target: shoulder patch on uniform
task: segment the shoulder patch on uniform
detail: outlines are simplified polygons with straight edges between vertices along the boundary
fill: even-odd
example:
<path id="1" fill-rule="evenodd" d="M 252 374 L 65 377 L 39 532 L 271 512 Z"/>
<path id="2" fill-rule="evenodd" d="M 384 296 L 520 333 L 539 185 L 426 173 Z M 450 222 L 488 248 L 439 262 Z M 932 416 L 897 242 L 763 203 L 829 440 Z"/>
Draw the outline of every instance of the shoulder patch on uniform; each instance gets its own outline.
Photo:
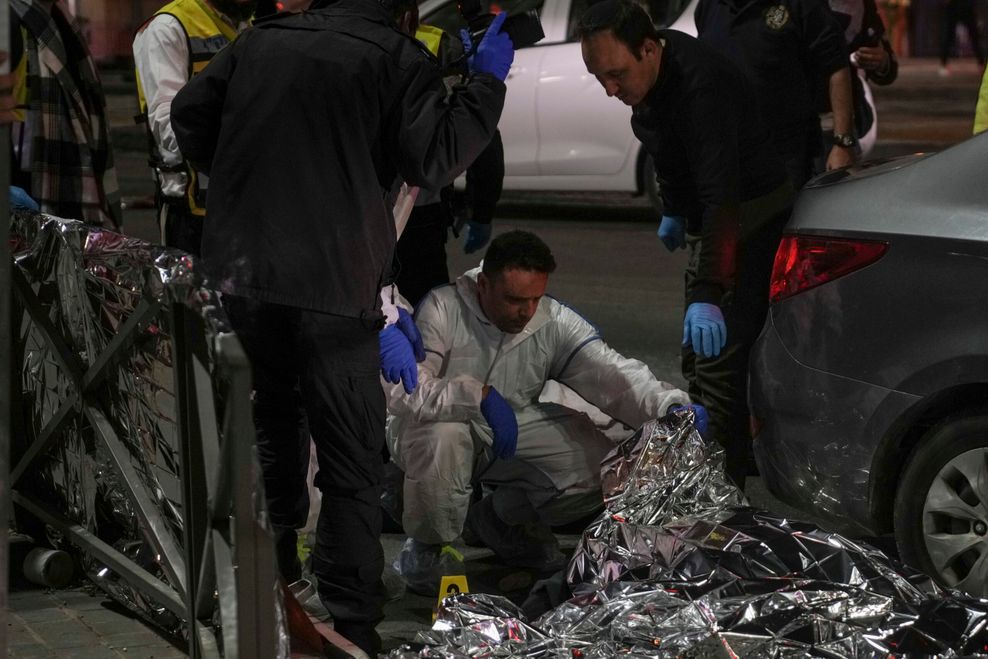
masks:
<path id="1" fill-rule="evenodd" d="M 767 8 L 764 13 L 764 18 L 766 26 L 772 30 L 780 30 L 789 22 L 790 16 L 788 9 L 785 5 L 779 4 Z"/>

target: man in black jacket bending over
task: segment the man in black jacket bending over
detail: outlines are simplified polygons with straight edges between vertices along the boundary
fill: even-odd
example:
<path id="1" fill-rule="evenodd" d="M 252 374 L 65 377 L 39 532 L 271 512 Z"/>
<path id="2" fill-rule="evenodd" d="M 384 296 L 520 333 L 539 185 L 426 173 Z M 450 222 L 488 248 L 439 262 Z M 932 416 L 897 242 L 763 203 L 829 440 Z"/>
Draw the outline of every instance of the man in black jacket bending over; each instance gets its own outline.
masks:
<path id="1" fill-rule="evenodd" d="M 784 166 L 771 149 L 769 136 L 758 113 L 758 104 L 740 71 L 724 56 L 685 34 L 669 30 L 657 31 L 645 11 L 630 0 L 605 0 L 591 6 L 582 16 L 579 27 L 586 70 L 595 75 L 607 93 L 633 108 L 632 129 L 654 161 L 666 215 L 686 219 L 677 235 L 659 235 L 670 249 L 689 246 L 690 259 L 686 274 L 683 369 L 691 398 L 709 409 L 711 434 L 725 447 L 728 474 L 743 487 L 750 443 L 747 402 L 747 367 L 750 348 L 766 317 L 770 272 L 781 233 L 790 211 L 793 194 Z"/>
<path id="2" fill-rule="evenodd" d="M 382 288 L 390 283 L 396 236 L 392 209 L 396 179 L 434 190 L 449 184 L 489 143 L 500 117 L 513 50 L 510 38 L 499 30 L 505 16 L 495 19 L 471 60 L 472 77 L 449 98 L 436 62 L 412 36 L 418 16 L 414 0 L 317 0 L 312 10 L 259 23 L 224 49 L 174 98 L 171 118 L 182 153 L 211 177 L 200 268 L 224 294 L 224 305 L 254 367 L 254 413 L 270 518 L 276 534 L 279 569 L 288 582 L 300 578 L 294 531 L 305 523 L 308 506 L 305 487 L 309 433 L 315 442 L 320 469 L 315 481 L 323 496 L 313 560 L 319 595 L 333 617 L 336 630 L 374 657 L 381 648 L 374 626 L 382 617 L 381 483 L 386 405 L 378 371 L 412 391 L 417 369 L 410 342 L 417 334 L 409 316 L 382 312 Z"/>

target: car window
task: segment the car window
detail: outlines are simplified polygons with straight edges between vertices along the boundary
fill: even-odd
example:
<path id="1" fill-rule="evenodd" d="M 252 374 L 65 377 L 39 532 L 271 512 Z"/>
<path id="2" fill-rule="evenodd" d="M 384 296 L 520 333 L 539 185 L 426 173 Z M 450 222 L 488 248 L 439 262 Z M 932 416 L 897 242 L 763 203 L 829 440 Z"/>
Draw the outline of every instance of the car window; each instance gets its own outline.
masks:
<path id="1" fill-rule="evenodd" d="M 669 26 L 677 20 L 682 12 L 689 4 L 689 0 L 640 0 L 640 4 L 644 7 L 657 27 L 661 28 Z M 595 0 L 572 0 L 567 30 L 567 41 L 578 41 L 577 32 L 578 23 L 583 13 Z"/>
<path id="2" fill-rule="evenodd" d="M 457 8 L 456 1 L 447 3 L 421 19 L 424 23 L 440 28 L 454 35 L 458 35 L 460 29 L 467 26 Z M 511 15 L 522 13 L 535 9 L 541 14 L 545 0 L 480 0 L 485 10 L 496 14 L 506 10 Z"/>

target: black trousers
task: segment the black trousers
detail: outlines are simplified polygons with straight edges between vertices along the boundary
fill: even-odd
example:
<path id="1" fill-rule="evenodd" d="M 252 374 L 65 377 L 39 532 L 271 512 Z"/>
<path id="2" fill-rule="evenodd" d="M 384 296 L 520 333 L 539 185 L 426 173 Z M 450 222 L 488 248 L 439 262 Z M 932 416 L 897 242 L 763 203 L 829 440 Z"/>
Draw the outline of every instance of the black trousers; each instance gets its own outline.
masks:
<path id="1" fill-rule="evenodd" d="M 158 210 L 158 216 L 162 245 L 177 248 L 196 256 L 200 255 L 201 249 L 204 217 L 194 215 L 184 206 L 179 204 L 159 203 Z"/>
<path id="2" fill-rule="evenodd" d="M 505 172 L 503 143 L 499 131 L 496 129 L 491 141 L 466 171 L 466 202 L 470 210 L 472 220 L 482 224 L 490 223 L 493 219 L 502 191 Z"/>
<path id="3" fill-rule="evenodd" d="M 279 569 L 288 582 L 300 578 L 295 529 L 303 527 L 309 511 L 306 484 L 310 432 L 316 448 L 319 470 L 315 482 L 323 494 L 312 561 L 320 596 L 334 619 L 335 628 L 373 657 L 380 651 L 380 640 L 373 628 L 382 618 L 384 591 L 381 579 L 384 560 L 380 539 L 382 518 L 380 504 L 383 467 L 381 456 L 385 441 L 385 397 L 380 383 L 378 328 L 364 321 L 228 296 L 223 301 L 232 325 L 244 346 L 253 368 L 255 422 L 257 431 L 257 451 L 262 470 L 269 516 L 277 538 Z"/>
<path id="4" fill-rule="evenodd" d="M 400 269 L 395 281 L 401 294 L 414 306 L 433 288 L 450 282 L 445 247 L 450 219 L 449 211 L 444 203 L 435 203 L 415 207 L 397 244 L 396 253 Z"/>
<path id="5" fill-rule="evenodd" d="M 688 344 L 682 351 L 682 372 L 688 383 L 690 398 L 708 408 L 710 434 L 725 449 L 727 474 L 743 489 L 749 469 L 751 443 L 747 397 L 748 385 L 748 366 L 750 350 L 762 329 L 767 315 L 769 285 L 774 258 L 784 226 L 790 215 L 791 189 L 786 188 L 744 205 L 742 213 L 746 214 L 743 225 L 760 227 L 751 234 L 743 236 L 738 249 L 735 284 L 733 289 L 724 294 L 719 305 L 724 316 L 727 332 L 726 344 L 717 357 L 699 358 Z M 690 257 L 685 276 L 687 304 L 691 296 L 701 245 L 700 236 L 687 236 Z"/>
<path id="6" fill-rule="evenodd" d="M 941 65 L 946 66 L 955 42 L 956 27 L 959 23 L 966 28 L 975 55 L 979 65 L 984 66 L 986 61 L 980 41 L 980 37 L 974 3 L 969 0 L 950 0 L 942 5 L 940 53 Z"/>

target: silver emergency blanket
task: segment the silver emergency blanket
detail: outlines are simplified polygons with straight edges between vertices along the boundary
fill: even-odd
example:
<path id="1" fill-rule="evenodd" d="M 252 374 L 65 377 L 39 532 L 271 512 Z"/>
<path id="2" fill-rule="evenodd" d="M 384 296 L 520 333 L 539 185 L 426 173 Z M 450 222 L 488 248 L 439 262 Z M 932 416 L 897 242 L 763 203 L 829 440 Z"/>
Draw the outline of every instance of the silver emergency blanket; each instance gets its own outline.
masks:
<path id="1" fill-rule="evenodd" d="M 23 399 L 15 426 L 12 464 L 16 464 L 38 437 L 54 427 L 55 437 L 14 486 L 105 542 L 161 581 L 175 585 L 149 536 L 152 531 L 181 552 L 183 543 L 182 476 L 176 425 L 176 378 L 169 306 L 182 305 L 204 327 L 206 351 L 211 351 L 216 334 L 230 331 L 216 293 L 204 288 L 188 254 L 80 223 L 31 212 L 15 212 L 11 218 L 10 244 L 15 271 L 45 318 L 41 323 L 25 312 L 15 324 L 15 366 L 19 364 Z M 96 557 L 84 552 L 81 561 L 90 579 L 114 599 L 171 635 L 188 639 L 188 623 L 130 585 Z M 94 363 L 106 365 L 106 380 L 86 403 L 103 414 L 119 451 L 114 455 L 104 442 L 96 441 L 97 432 L 81 401 L 72 398 L 86 383 L 80 372 L 92 376 Z M 128 487 L 139 488 L 150 502 L 159 525 L 147 529 L 128 494 Z M 122 346 L 113 342 L 136 314 L 144 314 L 132 343 Z M 289 655 L 287 635 L 282 618 L 275 622 L 283 656 Z M 213 383 L 218 376 L 212 353 L 203 357 Z M 236 475 L 254 480 L 254 492 L 260 492 L 257 472 Z M 62 544 L 57 532 L 48 526 L 49 541 Z M 160 313 L 148 313 L 149 305 L 158 305 Z M 271 583 L 271 596 L 278 596 L 277 584 Z M 121 476 L 120 457 L 129 477 Z M 263 516 L 262 501 L 254 512 Z"/>
<path id="2" fill-rule="evenodd" d="M 501 595 L 461 594 L 445 599 L 433 628 L 389 655 L 397 659 L 416 657 L 517 657 L 601 659 L 615 657 L 791 657 L 960 656 L 988 653 L 988 602 L 938 589 L 929 578 L 902 566 L 879 551 L 806 523 L 796 522 L 746 506 L 742 493 L 724 476 L 722 451 L 705 443 L 693 429 L 691 412 L 681 411 L 648 423 L 607 457 L 602 466 L 606 510 L 585 532 L 565 572 L 573 598 L 530 622 L 519 607 Z"/>

